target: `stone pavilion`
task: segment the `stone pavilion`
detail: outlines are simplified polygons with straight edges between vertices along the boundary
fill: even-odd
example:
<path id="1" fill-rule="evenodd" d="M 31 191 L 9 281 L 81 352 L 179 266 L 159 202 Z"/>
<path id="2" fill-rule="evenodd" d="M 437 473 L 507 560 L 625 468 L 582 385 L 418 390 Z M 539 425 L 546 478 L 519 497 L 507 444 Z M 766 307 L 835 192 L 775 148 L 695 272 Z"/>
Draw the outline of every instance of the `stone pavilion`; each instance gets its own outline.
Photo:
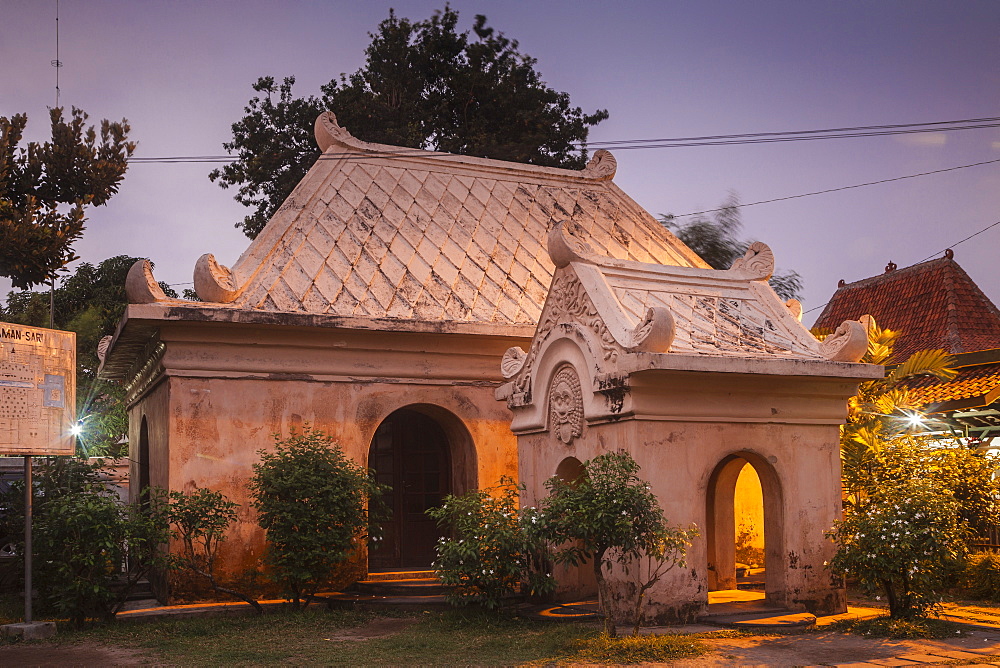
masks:
<path id="1" fill-rule="evenodd" d="M 822 566 L 833 548 L 821 536 L 840 512 L 838 427 L 859 381 L 879 375 L 882 369 L 856 363 L 868 344 L 861 323 L 846 322 L 821 345 L 801 326 L 798 303 L 783 304 L 765 283 L 774 265 L 769 248 L 758 243 L 729 271 L 714 271 L 613 183 L 617 163 L 608 151 L 598 151 L 584 170 L 572 171 L 359 142 L 327 112 L 314 128 L 322 155 L 257 238 L 230 268 L 203 254 L 193 272 L 200 303 L 166 298 L 146 262 L 137 263 L 128 276 L 129 307 L 113 339 L 105 347 L 101 375 L 124 382 L 128 394 L 133 491 L 151 484 L 173 490 L 216 488 L 241 504 L 240 519 L 220 554 L 221 571 L 233 577 L 259 566 L 265 542 L 247 501 L 247 483 L 260 450 L 305 424 L 332 434 L 351 457 L 393 488 L 385 544 L 358 567 L 374 571 L 427 568 L 439 531 L 423 513 L 447 494 L 491 486 L 503 475 L 517 476 L 537 498 L 545 478 L 578 475 L 581 462 L 601 452 L 624 449 L 634 454 L 672 521 L 703 528 L 688 557 L 689 567 L 652 592 L 652 618 L 687 619 L 705 607 L 708 590 L 733 587 L 733 497 L 737 476 L 749 463 L 763 488 L 768 599 L 796 610 L 842 611 L 844 594 Z"/>

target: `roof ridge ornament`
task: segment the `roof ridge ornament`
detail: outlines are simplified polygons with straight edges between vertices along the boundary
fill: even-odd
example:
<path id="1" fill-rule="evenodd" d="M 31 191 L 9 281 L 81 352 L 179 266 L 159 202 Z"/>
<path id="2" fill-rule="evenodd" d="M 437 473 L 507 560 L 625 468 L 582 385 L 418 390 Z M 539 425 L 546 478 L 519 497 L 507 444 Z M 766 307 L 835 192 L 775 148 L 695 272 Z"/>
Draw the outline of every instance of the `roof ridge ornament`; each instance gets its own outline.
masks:
<path id="1" fill-rule="evenodd" d="M 631 352 L 646 352 L 665 353 L 669 351 L 676 334 L 676 322 L 669 309 L 659 306 L 655 306 L 647 309 L 645 316 L 641 322 L 630 332 L 631 344 L 628 348 Z"/>
<path id="2" fill-rule="evenodd" d="M 605 149 L 601 149 L 596 151 L 591 159 L 586 166 L 581 172 L 582 176 L 601 181 L 612 180 L 616 174 L 617 166 L 617 161 L 611 152 Z"/>
<path id="3" fill-rule="evenodd" d="M 201 301 L 219 303 L 232 303 L 240 293 L 232 272 L 230 268 L 218 263 L 212 253 L 201 255 L 196 263 L 193 277 L 195 290 Z"/>
<path id="4" fill-rule="evenodd" d="M 867 324 L 854 320 L 846 320 L 819 345 L 824 357 L 831 361 L 856 363 L 860 361 L 867 351 L 869 344 L 868 328 Z"/>
<path id="5" fill-rule="evenodd" d="M 517 346 L 512 346 L 506 350 L 501 360 L 501 372 L 504 378 L 509 380 L 515 376 L 525 365 L 527 359 L 527 355 L 524 350 Z"/>
<path id="6" fill-rule="evenodd" d="M 749 245 L 743 257 L 735 261 L 731 267 L 730 271 L 743 271 L 751 276 L 752 280 L 767 281 L 774 273 L 775 262 L 773 253 L 768 245 L 757 240 Z"/>
<path id="7" fill-rule="evenodd" d="M 332 111 L 327 111 L 320 114 L 317 118 L 314 125 L 314 135 L 321 152 L 325 152 L 329 147 L 337 143 L 346 143 L 352 140 L 355 142 L 359 141 L 345 128 L 340 126 L 335 115 Z"/>
<path id="8" fill-rule="evenodd" d="M 797 299 L 791 298 L 785 301 L 785 306 L 797 321 L 801 322 L 803 314 L 803 308 L 801 302 Z"/>
<path id="9" fill-rule="evenodd" d="M 125 282 L 126 293 L 129 304 L 142 304 L 153 303 L 167 300 L 165 293 L 156 280 L 152 271 L 152 265 L 148 259 L 142 259 L 135 262 L 129 270 Z"/>
<path id="10" fill-rule="evenodd" d="M 557 221 L 549 233 L 547 245 L 548 254 L 555 266 L 560 268 L 568 266 L 571 262 L 582 262 L 590 264 L 594 264 L 598 262 L 595 251 L 584 241 L 570 232 L 567 228 L 567 221 Z"/>

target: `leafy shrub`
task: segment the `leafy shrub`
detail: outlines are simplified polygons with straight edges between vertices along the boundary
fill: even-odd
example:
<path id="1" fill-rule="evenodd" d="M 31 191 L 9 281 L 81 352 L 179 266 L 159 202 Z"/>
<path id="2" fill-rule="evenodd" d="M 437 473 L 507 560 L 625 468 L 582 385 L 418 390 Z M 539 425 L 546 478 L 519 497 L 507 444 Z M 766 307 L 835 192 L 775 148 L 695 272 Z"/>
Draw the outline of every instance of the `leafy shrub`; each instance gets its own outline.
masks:
<path id="1" fill-rule="evenodd" d="M 973 599 L 1000 602 L 1000 554 L 992 553 L 977 553 L 969 556 L 959 578 L 960 585 L 967 595 Z"/>
<path id="2" fill-rule="evenodd" d="M 48 500 L 45 504 L 45 513 L 33 527 L 34 562 L 39 594 L 49 609 L 68 618 L 75 627 L 81 627 L 88 618 L 111 619 L 120 610 L 136 583 L 154 568 L 168 566 L 171 560 L 158 549 L 170 537 L 162 496 L 153 496 L 148 503 L 123 505 L 116 496 L 94 489 L 85 489 Z"/>
<path id="3" fill-rule="evenodd" d="M 267 531 L 268 550 L 265 558 L 273 570 L 273 576 L 296 607 L 306 607 L 317 590 L 329 581 L 335 567 L 355 553 L 372 528 L 367 507 L 379 494 L 381 489 L 364 469 L 346 458 L 339 446 L 324 432 L 306 427 L 300 432 L 293 429 L 286 440 L 275 435 L 276 446 L 274 452 L 260 451 L 261 460 L 253 466 L 254 474 L 249 484 L 260 525 Z"/>
<path id="4" fill-rule="evenodd" d="M 35 524 L 44 517 L 48 503 L 64 496 L 86 491 L 100 492 L 105 488 L 102 479 L 100 471 L 103 466 L 103 459 L 90 464 L 86 459 L 74 457 L 52 457 L 48 458 L 36 458 L 36 465 L 33 470 L 33 494 L 32 513 Z M 4 511 L 0 516 L 0 532 L 13 546 L 17 554 L 23 556 L 24 508 L 24 479 L 13 482 L 3 496 L 1 501 Z"/>
<path id="5" fill-rule="evenodd" d="M 847 509 L 844 517 L 828 535 L 839 544 L 830 566 L 835 572 L 852 576 L 870 593 L 884 595 L 889 603 L 890 616 L 895 619 L 911 619 L 925 616 L 937 608 L 948 579 L 964 555 L 966 533 L 959 518 L 957 502 L 950 490 L 932 480 L 918 479 L 898 482 L 879 491 L 878 495 Z"/>
<path id="6" fill-rule="evenodd" d="M 452 537 L 439 539 L 434 567 L 437 575 L 443 583 L 455 587 L 449 595 L 450 602 L 459 605 L 476 602 L 489 609 L 498 609 L 509 596 L 524 589 L 530 594 L 543 595 L 554 589 L 554 580 L 546 568 L 545 545 L 523 526 L 524 517 L 518 512 L 519 488 L 512 479 L 504 477 L 498 486 L 487 490 L 475 490 L 461 496 L 447 496 L 442 506 L 426 511 L 441 527 L 449 530 Z"/>
<path id="7" fill-rule="evenodd" d="M 627 570 L 644 557 L 648 562 L 648 577 L 636 587 L 633 615 L 633 635 L 638 633 L 645 593 L 674 566 L 683 566 L 686 548 L 698 533 L 696 528 L 683 529 L 670 527 L 649 484 L 638 477 L 639 466 L 626 451 L 601 455 L 584 463 L 585 474 L 579 480 L 567 481 L 555 476 L 546 482 L 550 494 L 540 502 L 538 519 L 539 530 L 551 543 L 560 546 L 555 555 L 558 561 L 575 565 L 591 558 L 598 587 L 599 603 L 605 619 L 605 631 L 612 636 L 616 635 L 615 621 L 609 604 L 605 572 L 615 561 Z"/>
<path id="8" fill-rule="evenodd" d="M 161 495 L 147 496 L 141 507 L 121 504 L 102 479 L 103 460 L 92 463 L 78 457 L 52 457 L 43 459 L 33 472 L 33 515 L 34 587 L 38 593 L 42 608 L 69 617 L 77 627 L 89 618 L 111 618 L 119 611 L 136 584 L 154 568 L 169 567 L 169 560 L 158 548 L 169 537 Z M 23 574 L 24 482 L 14 482 L 3 498 L 2 531 L 20 559 Z"/>
<path id="9" fill-rule="evenodd" d="M 237 518 L 236 509 L 237 505 L 220 492 L 197 487 L 191 494 L 175 491 L 169 493 L 169 522 L 175 527 L 173 535 L 181 541 L 182 549 L 177 557 L 178 566 L 186 569 L 207 580 L 214 590 L 237 598 L 250 604 L 258 613 L 263 614 L 263 609 L 256 599 L 239 591 L 222 585 L 217 579 L 214 568 L 219 545 L 225 540 L 225 532 Z"/>
<path id="10" fill-rule="evenodd" d="M 745 524 L 740 524 L 737 531 L 735 549 L 735 558 L 737 562 L 755 568 L 763 566 L 765 562 L 765 557 L 764 550 L 753 545 L 755 534 L 752 526 Z"/>

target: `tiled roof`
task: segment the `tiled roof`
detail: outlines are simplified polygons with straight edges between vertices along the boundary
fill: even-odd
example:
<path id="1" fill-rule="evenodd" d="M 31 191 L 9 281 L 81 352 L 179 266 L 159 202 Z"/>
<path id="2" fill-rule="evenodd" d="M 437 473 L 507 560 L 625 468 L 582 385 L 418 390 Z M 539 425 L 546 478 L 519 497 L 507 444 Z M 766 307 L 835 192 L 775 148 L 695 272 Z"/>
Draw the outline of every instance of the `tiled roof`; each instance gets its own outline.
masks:
<path id="1" fill-rule="evenodd" d="M 574 232 L 608 257 L 653 263 L 707 268 L 703 261 L 611 182 L 616 164 L 609 152 L 599 152 L 584 171 L 573 171 L 369 144 L 351 137 L 329 113 L 317 120 L 317 138 L 325 152 L 230 272 L 234 295 L 230 305 L 243 309 L 418 320 L 510 324 L 536 324 L 554 269 L 544 247 L 547 233 L 557 221 L 567 220 Z"/>
<path id="2" fill-rule="evenodd" d="M 1000 312 L 948 252 L 945 257 L 929 261 L 844 285 L 837 290 L 814 325 L 818 328 L 834 330 L 842 321 L 870 314 L 879 326 L 902 332 L 895 346 L 893 361 L 900 362 L 919 350 L 941 349 L 954 354 L 1000 347 Z"/>
<path id="3" fill-rule="evenodd" d="M 913 396 L 919 403 L 927 405 L 938 404 L 965 399 L 984 397 L 1000 389 L 1000 363 L 966 367 L 958 370 L 958 374 L 952 381 L 941 381 L 934 378 L 924 378 L 909 384 Z"/>

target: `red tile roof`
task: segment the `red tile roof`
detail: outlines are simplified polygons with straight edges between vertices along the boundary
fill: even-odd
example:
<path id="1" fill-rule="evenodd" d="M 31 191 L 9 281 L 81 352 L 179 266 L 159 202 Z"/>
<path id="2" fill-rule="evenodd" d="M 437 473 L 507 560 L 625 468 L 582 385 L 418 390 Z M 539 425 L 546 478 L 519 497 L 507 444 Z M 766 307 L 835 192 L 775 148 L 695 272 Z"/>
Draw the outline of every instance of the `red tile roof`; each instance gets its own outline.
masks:
<path id="1" fill-rule="evenodd" d="M 914 399 L 924 405 L 938 405 L 943 403 L 983 397 L 983 404 L 990 403 L 995 397 L 990 397 L 1000 389 L 1000 363 L 994 363 L 958 369 L 958 374 L 952 381 L 942 381 L 929 377 L 921 378 L 908 384 Z"/>
<path id="2" fill-rule="evenodd" d="M 841 286 L 835 293 L 814 325 L 818 328 L 834 330 L 845 320 L 871 314 L 879 326 L 902 332 L 896 344 L 893 362 L 902 361 L 918 350 L 943 349 L 953 354 L 1000 348 L 1000 311 L 956 262 L 949 250 L 944 257 L 900 269 L 891 263 L 885 273 Z"/>

